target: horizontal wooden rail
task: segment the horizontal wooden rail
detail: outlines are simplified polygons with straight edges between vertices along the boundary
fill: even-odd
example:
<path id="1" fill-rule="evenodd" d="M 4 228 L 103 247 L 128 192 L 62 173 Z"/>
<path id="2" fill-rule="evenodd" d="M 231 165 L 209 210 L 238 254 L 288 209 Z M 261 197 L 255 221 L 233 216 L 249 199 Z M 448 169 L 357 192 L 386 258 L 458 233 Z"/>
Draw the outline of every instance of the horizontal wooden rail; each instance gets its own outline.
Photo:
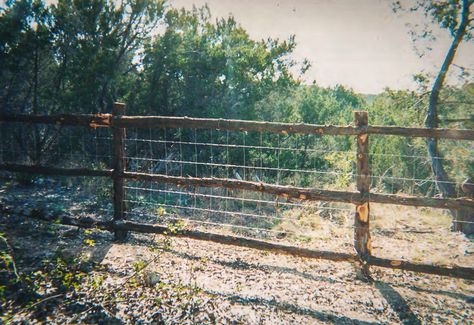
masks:
<path id="1" fill-rule="evenodd" d="M 50 124 L 60 125 L 79 126 L 85 126 L 94 128 L 99 127 L 110 127 L 111 114 L 94 114 L 74 115 L 70 114 L 50 115 L 44 116 L 40 115 L 4 114 L 0 114 L 0 122 L 14 122 L 27 123 Z"/>
<path id="2" fill-rule="evenodd" d="M 168 227 L 161 225 L 148 224 L 125 221 L 114 224 L 112 228 L 117 229 L 146 233 L 153 233 L 170 234 L 179 237 L 183 237 L 214 242 L 224 244 L 251 248 L 304 257 L 326 259 L 336 261 L 357 261 L 355 254 L 326 251 L 312 250 L 293 246 L 278 244 L 260 240 L 232 235 L 227 235 L 204 232 L 198 230 L 184 229 L 176 231 L 172 231 Z"/>
<path id="3" fill-rule="evenodd" d="M 326 259 L 326 260 L 356 262 L 359 260 L 355 254 L 326 251 L 312 250 L 294 246 L 279 244 L 266 241 L 237 236 L 211 233 L 196 230 L 184 229 L 174 231 L 164 225 L 140 223 L 128 221 L 103 221 L 88 217 L 76 218 L 66 216 L 62 216 L 55 220 L 48 218 L 42 214 L 34 211 L 27 217 L 48 221 L 55 221 L 62 224 L 84 228 L 96 228 L 113 232 L 117 230 L 122 231 L 131 231 L 143 233 L 149 233 L 164 234 L 179 237 L 183 237 L 219 243 L 223 244 L 269 251 L 284 254 L 309 258 Z M 470 268 L 455 266 L 441 266 L 425 264 L 420 264 L 404 261 L 387 259 L 369 256 L 365 260 L 366 263 L 374 266 L 447 276 L 474 280 L 474 268 Z"/>
<path id="4" fill-rule="evenodd" d="M 439 138 L 465 140 L 474 140 L 474 130 L 461 129 L 457 130 L 449 129 L 440 129 L 418 128 L 387 126 L 371 126 L 359 128 L 354 126 L 344 126 L 322 125 L 267 122 L 239 120 L 215 119 L 192 118 L 186 117 L 167 117 L 151 116 L 147 117 L 133 116 L 121 116 L 113 119 L 113 123 L 119 127 L 130 128 L 183 128 L 212 129 L 236 131 L 261 131 L 287 134 L 292 133 L 326 135 L 355 135 L 364 134 L 393 135 L 413 137 Z"/>
<path id="5" fill-rule="evenodd" d="M 103 221 L 89 217 L 76 218 L 67 216 L 61 216 L 56 219 L 52 220 L 38 211 L 33 211 L 28 217 L 46 221 L 54 221 L 61 224 L 86 228 L 96 228 L 113 232 L 117 230 L 122 231 L 131 231 L 143 233 L 147 233 L 164 234 L 179 237 L 183 237 L 214 242 L 224 244 L 272 251 L 280 253 L 304 257 L 325 259 L 336 261 L 359 261 L 355 254 L 326 251 L 319 251 L 292 246 L 273 243 L 266 241 L 230 235 L 210 233 L 197 230 L 183 229 L 175 231 L 164 225 L 140 223 L 129 221 Z"/>
<path id="6" fill-rule="evenodd" d="M 303 200 L 324 201 L 343 202 L 352 203 L 361 201 L 359 192 L 348 192 L 324 190 L 318 190 L 310 188 L 302 188 L 290 186 L 285 186 L 256 182 L 233 179 L 211 178 L 198 178 L 188 177 L 170 176 L 158 174 L 152 174 L 129 172 L 125 172 L 124 177 L 132 180 L 158 182 L 173 184 L 184 187 L 191 187 L 189 186 L 236 189 L 266 193 L 286 198 Z"/>
<path id="7" fill-rule="evenodd" d="M 462 129 L 455 130 L 438 128 L 434 129 L 390 126 L 370 126 L 362 128 L 350 126 L 319 125 L 299 123 L 284 123 L 238 120 L 196 118 L 184 117 L 138 116 L 122 116 L 112 118 L 110 114 L 91 114 L 77 115 L 67 114 L 43 116 L 39 115 L 0 114 L 0 122 L 15 122 L 48 124 L 95 127 L 109 127 L 112 122 L 116 127 L 127 128 L 182 128 L 213 129 L 234 131 L 267 132 L 287 134 L 291 133 L 325 135 L 341 135 L 346 136 L 363 134 L 392 135 L 411 137 L 439 138 L 463 140 L 474 140 L 474 130 Z"/>
<path id="8" fill-rule="evenodd" d="M 84 176 L 107 177 L 112 177 L 112 170 L 97 170 L 82 168 L 63 168 L 44 166 L 36 166 L 13 164 L 0 164 L 0 170 L 12 172 L 18 172 L 38 174 L 48 175 L 67 176 Z"/>
<path id="9" fill-rule="evenodd" d="M 466 197 L 462 198 L 442 198 L 420 197 L 409 196 L 395 195 L 385 194 L 371 193 L 368 194 L 370 202 L 385 204 L 399 205 L 408 206 L 423 207 L 427 207 L 445 209 L 458 209 L 469 208 L 474 209 L 474 200 Z"/>
<path id="10" fill-rule="evenodd" d="M 467 279 L 474 280 L 474 268 L 461 267 L 457 266 L 441 266 L 425 264 L 421 264 L 400 260 L 394 260 L 376 257 L 374 256 L 368 256 L 365 261 L 370 265 L 375 266 L 387 268 L 398 269 L 409 271 L 432 274 L 462 278 Z"/>
<path id="11" fill-rule="evenodd" d="M 367 133 L 377 135 L 390 135 L 410 137 L 416 137 L 435 138 L 446 139 L 469 140 L 474 140 L 474 130 L 467 129 L 463 129 L 425 128 L 408 127 L 386 126 L 370 126 L 370 124 L 367 128 Z"/>
<path id="12" fill-rule="evenodd" d="M 325 190 L 278 185 L 256 182 L 230 179 L 210 178 L 201 178 L 170 176 L 158 174 L 149 174 L 143 173 L 125 172 L 123 176 L 129 179 L 143 181 L 162 182 L 187 187 L 185 186 L 210 187 L 217 188 L 238 189 L 266 193 L 287 198 L 305 200 L 337 202 L 360 204 L 367 200 L 365 196 L 357 192 Z M 379 194 L 371 193 L 367 195 L 370 202 L 392 204 L 410 206 L 421 206 L 437 208 L 452 209 L 474 208 L 474 200 L 468 199 L 452 199 L 432 198 L 410 197 L 395 195 Z"/>
<path id="13" fill-rule="evenodd" d="M 358 129 L 352 126 L 315 125 L 302 123 L 298 124 L 239 120 L 212 119 L 181 117 L 169 117 L 151 116 L 147 117 L 131 116 L 121 116 L 123 117 L 113 119 L 112 123 L 117 126 L 129 128 L 185 128 L 208 129 L 227 130 L 232 131 L 267 132 L 287 134 L 292 133 L 326 135 L 355 135 L 359 133 Z"/>
<path id="14" fill-rule="evenodd" d="M 286 198 L 304 200 L 336 202 L 359 204 L 364 201 L 365 197 L 357 192 L 325 190 L 278 185 L 256 182 L 230 179 L 210 178 L 201 178 L 170 176 L 158 174 L 152 174 L 129 172 L 124 172 L 122 177 L 127 179 L 144 181 L 161 182 L 185 187 L 189 186 L 238 189 L 266 193 Z M 369 202 L 399 205 L 412 206 L 419 206 L 448 209 L 461 209 L 470 208 L 474 209 L 474 200 L 465 198 L 453 199 L 410 197 L 405 196 L 369 193 Z M 48 175 L 67 176 L 87 176 L 112 177 L 114 170 L 97 170 L 82 168 L 64 168 L 44 166 L 36 166 L 13 164 L 0 164 L 0 170 Z"/>

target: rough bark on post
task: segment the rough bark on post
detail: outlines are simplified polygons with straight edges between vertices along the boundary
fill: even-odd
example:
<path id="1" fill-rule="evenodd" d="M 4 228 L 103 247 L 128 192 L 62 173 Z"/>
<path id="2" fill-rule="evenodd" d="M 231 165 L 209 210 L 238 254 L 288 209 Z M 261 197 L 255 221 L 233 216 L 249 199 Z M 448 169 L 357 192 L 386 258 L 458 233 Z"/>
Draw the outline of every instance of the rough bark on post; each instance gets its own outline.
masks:
<path id="1" fill-rule="evenodd" d="M 126 134 L 124 128 L 119 127 L 112 125 L 113 135 L 113 188 L 114 194 L 113 198 L 114 204 L 114 215 L 113 220 L 116 222 L 125 219 L 125 212 L 126 208 L 124 200 L 125 200 L 124 177 L 123 178 L 125 163 L 124 153 L 125 149 L 125 138 Z M 112 115 L 115 116 L 120 116 L 124 114 L 125 110 L 125 104 L 121 103 L 114 103 Z M 122 241 L 126 239 L 128 232 L 124 230 L 115 230 L 115 240 Z"/>
<path id="2" fill-rule="evenodd" d="M 354 224 L 354 245 L 357 253 L 363 263 L 363 270 L 364 275 L 369 276 L 369 266 L 366 262 L 367 258 L 371 256 L 371 243 L 369 223 L 369 207 L 368 194 L 370 190 L 369 157 L 369 139 L 367 133 L 362 133 L 357 136 L 356 179 L 357 189 L 363 196 L 366 200 L 357 205 L 356 208 Z M 367 128 L 368 124 L 368 113 L 365 111 L 356 111 L 354 114 L 356 127 Z"/>

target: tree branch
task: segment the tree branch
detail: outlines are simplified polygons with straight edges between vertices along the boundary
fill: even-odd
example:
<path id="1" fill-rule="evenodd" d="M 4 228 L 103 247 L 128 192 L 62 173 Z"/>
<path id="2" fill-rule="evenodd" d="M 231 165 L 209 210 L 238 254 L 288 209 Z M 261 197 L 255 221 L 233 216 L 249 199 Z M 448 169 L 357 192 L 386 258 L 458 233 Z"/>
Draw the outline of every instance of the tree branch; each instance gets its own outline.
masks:
<path id="1" fill-rule="evenodd" d="M 427 115 L 425 121 L 425 126 L 428 128 L 437 128 L 439 123 L 438 116 L 438 111 L 437 111 L 439 99 L 439 95 L 445 81 L 447 73 L 453 61 L 458 48 L 467 31 L 467 28 L 469 24 L 468 18 L 470 13 L 470 8 L 471 2 L 467 0 L 463 0 L 462 18 L 452 43 L 447 53 L 444 61 L 439 71 L 431 92 L 429 100 L 429 105 Z"/>
<path id="2" fill-rule="evenodd" d="M 429 104 L 425 122 L 426 128 L 436 128 L 440 122 L 438 116 L 438 105 L 440 92 L 444 84 L 448 70 L 452 64 L 457 50 L 460 44 L 468 31 L 470 21 L 469 17 L 470 13 L 470 7 L 474 1 L 466 0 L 462 0 L 462 7 L 461 20 L 454 36 L 454 38 L 433 85 L 431 94 L 429 100 Z M 441 154 L 438 150 L 438 140 L 430 137 L 427 141 L 427 150 L 430 157 L 432 170 L 436 180 L 436 185 L 444 197 L 452 198 L 456 196 L 456 189 L 444 168 Z M 468 210 L 464 211 L 459 211 L 459 216 L 456 211 L 451 211 L 455 220 L 462 219 L 460 220 L 471 219 L 474 215 Z M 458 224 L 456 221 L 451 228 L 455 231 L 461 231 L 468 234 L 473 231 L 468 224 Z"/>

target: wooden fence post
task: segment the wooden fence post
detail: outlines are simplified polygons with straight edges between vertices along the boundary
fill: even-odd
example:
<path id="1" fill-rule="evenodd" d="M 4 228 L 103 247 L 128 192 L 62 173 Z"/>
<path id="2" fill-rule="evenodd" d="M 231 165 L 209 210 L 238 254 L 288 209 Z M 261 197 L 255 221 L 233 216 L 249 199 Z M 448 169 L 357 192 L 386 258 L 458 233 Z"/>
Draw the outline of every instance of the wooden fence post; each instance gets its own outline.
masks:
<path id="1" fill-rule="evenodd" d="M 354 245 L 357 253 L 363 264 L 362 272 L 366 276 L 370 276 L 369 266 L 366 262 L 367 258 L 371 256 L 371 250 L 372 246 L 370 234 L 369 221 L 369 212 L 370 212 L 368 195 L 370 191 L 369 151 L 369 138 L 367 133 L 361 133 L 357 135 L 356 180 L 357 190 L 363 195 L 364 199 L 360 204 L 356 205 L 356 208 L 354 224 Z M 354 113 L 355 123 L 356 127 L 363 128 L 368 128 L 368 111 L 356 111 Z"/>
<path id="2" fill-rule="evenodd" d="M 125 168 L 125 139 L 126 135 L 125 128 L 117 127 L 112 124 L 113 136 L 113 171 L 112 175 L 113 179 L 114 203 L 114 214 L 113 218 L 114 222 L 125 219 L 126 205 L 124 201 L 125 199 L 124 178 L 123 176 Z M 120 116 L 124 114 L 126 107 L 124 103 L 114 103 L 112 114 L 114 116 Z M 122 241 L 126 239 L 128 232 L 124 230 L 115 230 L 115 241 Z"/>

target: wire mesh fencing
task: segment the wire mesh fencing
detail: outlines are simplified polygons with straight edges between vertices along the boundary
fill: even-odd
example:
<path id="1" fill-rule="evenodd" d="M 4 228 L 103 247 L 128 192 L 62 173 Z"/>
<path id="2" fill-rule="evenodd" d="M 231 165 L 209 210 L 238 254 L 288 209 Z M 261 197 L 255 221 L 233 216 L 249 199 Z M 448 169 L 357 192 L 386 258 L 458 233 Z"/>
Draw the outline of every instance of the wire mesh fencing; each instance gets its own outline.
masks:
<path id="1" fill-rule="evenodd" d="M 309 188 L 315 188 L 353 191 L 355 187 L 355 161 L 356 153 L 353 139 L 349 136 L 325 137 L 309 134 L 294 134 L 185 128 L 128 128 L 125 140 L 126 171 L 185 177 L 232 179 Z M 303 226 L 310 223 L 329 233 L 338 233 L 327 229 L 337 228 L 348 234 L 353 229 L 352 218 L 353 209 L 351 205 L 339 203 L 295 201 L 262 193 L 216 188 L 181 188 L 171 185 L 150 182 L 128 181 L 126 186 L 128 211 L 126 216 L 134 220 L 156 222 L 174 222 L 185 221 L 190 225 L 216 229 L 224 228 L 236 233 L 262 237 L 285 238 L 292 236 L 307 238 L 307 232 L 317 237 L 322 235 Z M 21 123 L 8 123 L 1 128 L 0 163 L 42 164 L 50 166 L 113 169 L 112 134 L 110 128 L 97 128 L 85 129 L 81 127 L 33 124 L 26 127 Z M 385 147 L 401 137 L 375 135 L 370 137 L 371 192 L 428 197 L 440 196 L 431 170 L 431 159 L 420 144 L 408 143 L 394 147 L 399 151 L 391 152 Z M 474 160 L 472 143 L 446 140 L 444 146 L 455 148 L 455 154 L 435 158 L 443 161 L 446 166 L 455 165 L 458 170 L 468 170 Z M 462 197 L 461 185 L 462 177 L 448 183 L 455 188 L 458 197 Z M 453 222 L 468 223 L 473 222 L 454 218 Z M 312 215 L 314 220 L 304 220 L 306 215 Z M 91 191 L 101 191 L 99 185 Z"/>
<path id="2" fill-rule="evenodd" d="M 62 168 L 110 169 L 112 165 L 111 139 L 110 130 L 105 128 L 89 129 L 71 126 L 63 127 L 55 125 L 12 123 L 6 123 L 0 129 L 0 164 L 41 165 Z M 4 204 L 15 204 L 23 212 L 40 211 L 51 217 L 67 214 L 77 217 L 84 216 L 93 216 L 102 219 L 111 219 L 113 214 L 112 195 L 112 185 L 109 179 L 85 177 L 67 177 L 50 175 L 46 177 L 20 172 L 15 172 L 15 179 L 22 186 L 8 190 L 8 183 L 3 184 L 6 189 L 0 198 Z"/>
<path id="3" fill-rule="evenodd" d="M 429 197 L 439 197 L 443 195 L 436 184 L 445 184 L 452 187 L 456 197 L 462 197 L 467 195 L 462 190 L 462 183 L 466 186 L 474 186 L 473 181 L 469 178 L 473 176 L 474 156 L 474 146 L 471 142 L 447 140 L 440 141 L 442 156 L 429 156 L 424 141 L 411 141 L 399 137 L 389 136 L 371 136 L 371 141 L 375 144 L 371 145 L 370 158 L 372 189 L 384 193 L 399 194 Z M 445 167 L 449 180 L 437 180 L 432 171 L 432 165 L 433 159 Z"/>
<path id="4" fill-rule="evenodd" d="M 4 123 L 0 129 L 0 134 L 2 141 L 0 141 L 0 163 L 9 163 L 35 165 L 43 165 L 70 168 L 78 167 L 83 168 L 87 168 L 108 169 L 112 168 L 112 147 L 110 130 L 107 128 L 86 128 L 82 127 L 34 124 L 14 123 Z"/>
<path id="5" fill-rule="evenodd" d="M 439 151 L 442 155 L 433 157 L 428 154 L 424 140 L 414 141 L 410 139 L 391 136 L 371 136 L 372 143 L 370 155 L 371 177 L 371 192 L 395 194 L 403 196 L 413 196 L 429 198 L 441 198 L 444 194 L 439 190 L 439 185 L 449 186 L 452 190 L 454 199 L 469 196 L 462 188 L 474 187 L 473 179 L 474 165 L 474 143 L 467 141 L 445 140 L 439 140 Z M 392 222 L 381 216 L 373 216 L 375 228 L 384 226 L 384 232 L 396 232 L 429 233 L 433 231 L 431 222 L 418 223 L 415 230 L 413 226 L 407 227 L 401 225 L 389 226 Z M 451 210 L 443 210 L 429 209 L 434 219 L 450 219 L 449 224 L 444 229 L 454 228 L 465 225 L 474 225 L 474 222 L 459 216 L 467 211 Z M 446 172 L 449 180 L 437 180 L 432 170 L 433 160 L 442 165 Z M 423 210 L 419 209 L 418 216 L 423 216 Z M 407 214 L 412 214 L 409 208 Z"/>
<path id="6" fill-rule="evenodd" d="M 286 135 L 261 132 L 237 132 L 222 130 L 166 129 L 127 129 L 126 158 L 128 171 L 186 177 L 231 179 L 301 187 L 320 187 L 330 189 L 354 189 L 354 153 L 349 142 L 335 143 L 314 135 Z M 189 226 L 217 231 L 229 231 L 236 234 L 260 238 L 283 239 L 293 238 L 305 239 L 338 233 L 342 236 L 352 236 L 352 207 L 346 204 L 306 202 L 236 189 L 185 187 L 151 182 L 129 181 L 126 187 L 127 195 L 127 219 L 160 223 L 184 223 Z"/>
<path id="7" fill-rule="evenodd" d="M 391 253 L 404 251 L 395 249 L 398 240 L 415 241 L 415 235 L 438 234 L 426 237 L 427 241 L 446 242 L 450 237 L 448 225 L 451 215 L 438 209 L 448 209 L 454 217 L 454 225 L 473 223 L 466 217 L 474 205 L 471 199 L 464 197 L 465 188 L 472 188 L 472 142 L 459 142 L 455 139 L 472 140 L 474 135 L 470 130 L 452 130 L 369 126 L 367 112 L 355 112 L 356 126 L 334 126 L 170 117 L 122 116 L 124 104 L 116 103 L 113 115 L 3 116 L 1 121 L 12 122 L 1 128 L 0 169 L 20 174 L 24 172 L 74 176 L 57 187 L 73 211 L 80 200 L 91 202 L 90 206 L 102 220 L 79 223 L 69 218 L 69 224 L 84 226 L 98 226 L 114 232 L 119 241 L 127 231 L 164 233 L 171 229 L 183 228 L 182 235 L 224 243 L 229 243 L 257 248 L 262 246 L 302 256 L 342 260 L 364 259 L 366 265 L 372 265 L 471 278 L 471 268 L 445 268 L 433 265 L 417 265 L 404 260 L 406 256 L 389 254 L 381 258 L 371 255 L 372 247 Z M 430 169 L 433 160 L 444 164 L 454 195 L 441 198 Z M 444 157 L 429 157 L 423 150 L 423 137 L 437 137 Z M 247 238 L 292 242 L 285 246 Z M 88 182 L 76 176 L 93 176 L 98 182 Z M 38 178 L 37 182 L 50 182 L 51 178 Z M 391 210 L 380 208 L 379 204 L 389 204 Z M 372 244 L 372 238 L 383 244 Z M 79 197 L 87 191 L 89 196 Z M 393 241 L 392 247 L 385 245 Z"/>

